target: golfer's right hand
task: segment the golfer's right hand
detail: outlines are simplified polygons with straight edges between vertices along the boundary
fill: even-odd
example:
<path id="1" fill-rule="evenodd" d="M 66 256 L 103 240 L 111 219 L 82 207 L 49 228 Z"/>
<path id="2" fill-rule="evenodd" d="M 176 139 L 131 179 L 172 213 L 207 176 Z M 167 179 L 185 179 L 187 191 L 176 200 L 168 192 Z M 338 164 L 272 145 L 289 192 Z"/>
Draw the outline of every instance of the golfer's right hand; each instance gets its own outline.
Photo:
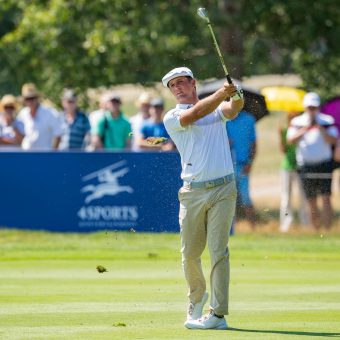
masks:
<path id="1" fill-rule="evenodd" d="M 231 97 L 232 97 L 237 93 L 237 89 L 236 85 L 232 84 L 230 84 L 227 82 L 225 82 L 223 86 L 224 92 L 226 96 L 226 98 Z"/>

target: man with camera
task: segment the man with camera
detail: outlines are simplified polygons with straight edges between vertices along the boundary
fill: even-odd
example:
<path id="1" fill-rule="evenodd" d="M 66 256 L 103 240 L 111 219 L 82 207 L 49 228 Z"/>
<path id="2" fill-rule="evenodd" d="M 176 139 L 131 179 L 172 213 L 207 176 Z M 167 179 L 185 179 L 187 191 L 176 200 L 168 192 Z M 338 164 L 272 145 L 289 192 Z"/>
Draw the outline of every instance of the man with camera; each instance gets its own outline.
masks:
<path id="1" fill-rule="evenodd" d="M 298 172 L 301 178 L 303 189 L 307 199 L 310 218 L 313 227 L 317 230 L 323 225 L 328 230 L 331 226 L 332 220 L 331 193 L 333 164 L 332 153 L 332 148 L 336 143 L 338 135 L 338 131 L 334 124 L 334 118 L 319 112 L 320 103 L 320 98 L 316 93 L 310 92 L 305 95 L 303 102 L 305 112 L 301 115 L 294 118 L 291 123 L 287 133 L 287 142 L 291 144 L 296 144 L 296 156 L 298 168 Z M 321 195 L 323 206 L 320 213 L 317 204 L 317 197 Z"/>

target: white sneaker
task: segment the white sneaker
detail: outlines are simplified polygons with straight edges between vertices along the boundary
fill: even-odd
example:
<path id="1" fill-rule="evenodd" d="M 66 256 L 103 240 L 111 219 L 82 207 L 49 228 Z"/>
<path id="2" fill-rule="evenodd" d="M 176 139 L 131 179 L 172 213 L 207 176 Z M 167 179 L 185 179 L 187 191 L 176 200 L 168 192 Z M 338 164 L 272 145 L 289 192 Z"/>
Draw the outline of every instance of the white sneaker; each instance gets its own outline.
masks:
<path id="1" fill-rule="evenodd" d="M 188 309 L 187 316 L 187 321 L 199 319 L 202 315 L 203 308 L 208 299 L 209 294 L 207 293 L 209 292 L 205 292 L 203 296 L 201 301 L 195 304 L 190 302 Z"/>
<path id="2" fill-rule="evenodd" d="M 187 320 L 184 325 L 186 328 L 191 329 L 212 329 L 225 330 L 228 328 L 227 323 L 224 317 L 220 318 L 215 315 L 213 311 L 210 312 L 210 313 L 204 316 L 197 320 Z"/>

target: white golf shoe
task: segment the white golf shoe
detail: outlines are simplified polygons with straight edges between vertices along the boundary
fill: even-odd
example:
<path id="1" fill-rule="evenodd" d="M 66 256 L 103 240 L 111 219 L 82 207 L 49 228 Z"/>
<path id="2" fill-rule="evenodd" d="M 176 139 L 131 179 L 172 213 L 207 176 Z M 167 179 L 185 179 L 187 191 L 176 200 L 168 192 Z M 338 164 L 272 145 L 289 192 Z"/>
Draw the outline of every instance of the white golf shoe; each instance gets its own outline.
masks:
<path id="1" fill-rule="evenodd" d="M 203 296 L 201 301 L 195 304 L 191 302 L 190 303 L 188 308 L 187 317 L 187 321 L 199 319 L 202 315 L 203 308 L 208 299 L 209 294 L 207 293 L 209 292 L 205 292 Z"/>
<path id="2" fill-rule="evenodd" d="M 191 329 L 208 329 L 225 330 L 228 328 L 227 323 L 224 317 L 221 318 L 216 316 L 213 311 L 210 311 L 210 312 L 197 320 L 187 320 L 184 325 L 186 328 Z"/>

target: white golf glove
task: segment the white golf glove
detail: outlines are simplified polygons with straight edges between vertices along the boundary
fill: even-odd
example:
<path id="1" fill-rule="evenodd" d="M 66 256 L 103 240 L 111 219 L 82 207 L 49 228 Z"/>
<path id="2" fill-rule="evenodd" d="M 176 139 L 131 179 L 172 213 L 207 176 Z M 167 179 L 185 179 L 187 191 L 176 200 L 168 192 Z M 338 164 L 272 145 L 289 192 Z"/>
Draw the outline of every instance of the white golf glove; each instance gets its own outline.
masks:
<path id="1" fill-rule="evenodd" d="M 236 85 L 237 89 L 237 93 L 233 96 L 231 97 L 233 101 L 235 101 L 243 99 L 244 95 L 243 97 L 243 90 L 240 85 Z"/>

